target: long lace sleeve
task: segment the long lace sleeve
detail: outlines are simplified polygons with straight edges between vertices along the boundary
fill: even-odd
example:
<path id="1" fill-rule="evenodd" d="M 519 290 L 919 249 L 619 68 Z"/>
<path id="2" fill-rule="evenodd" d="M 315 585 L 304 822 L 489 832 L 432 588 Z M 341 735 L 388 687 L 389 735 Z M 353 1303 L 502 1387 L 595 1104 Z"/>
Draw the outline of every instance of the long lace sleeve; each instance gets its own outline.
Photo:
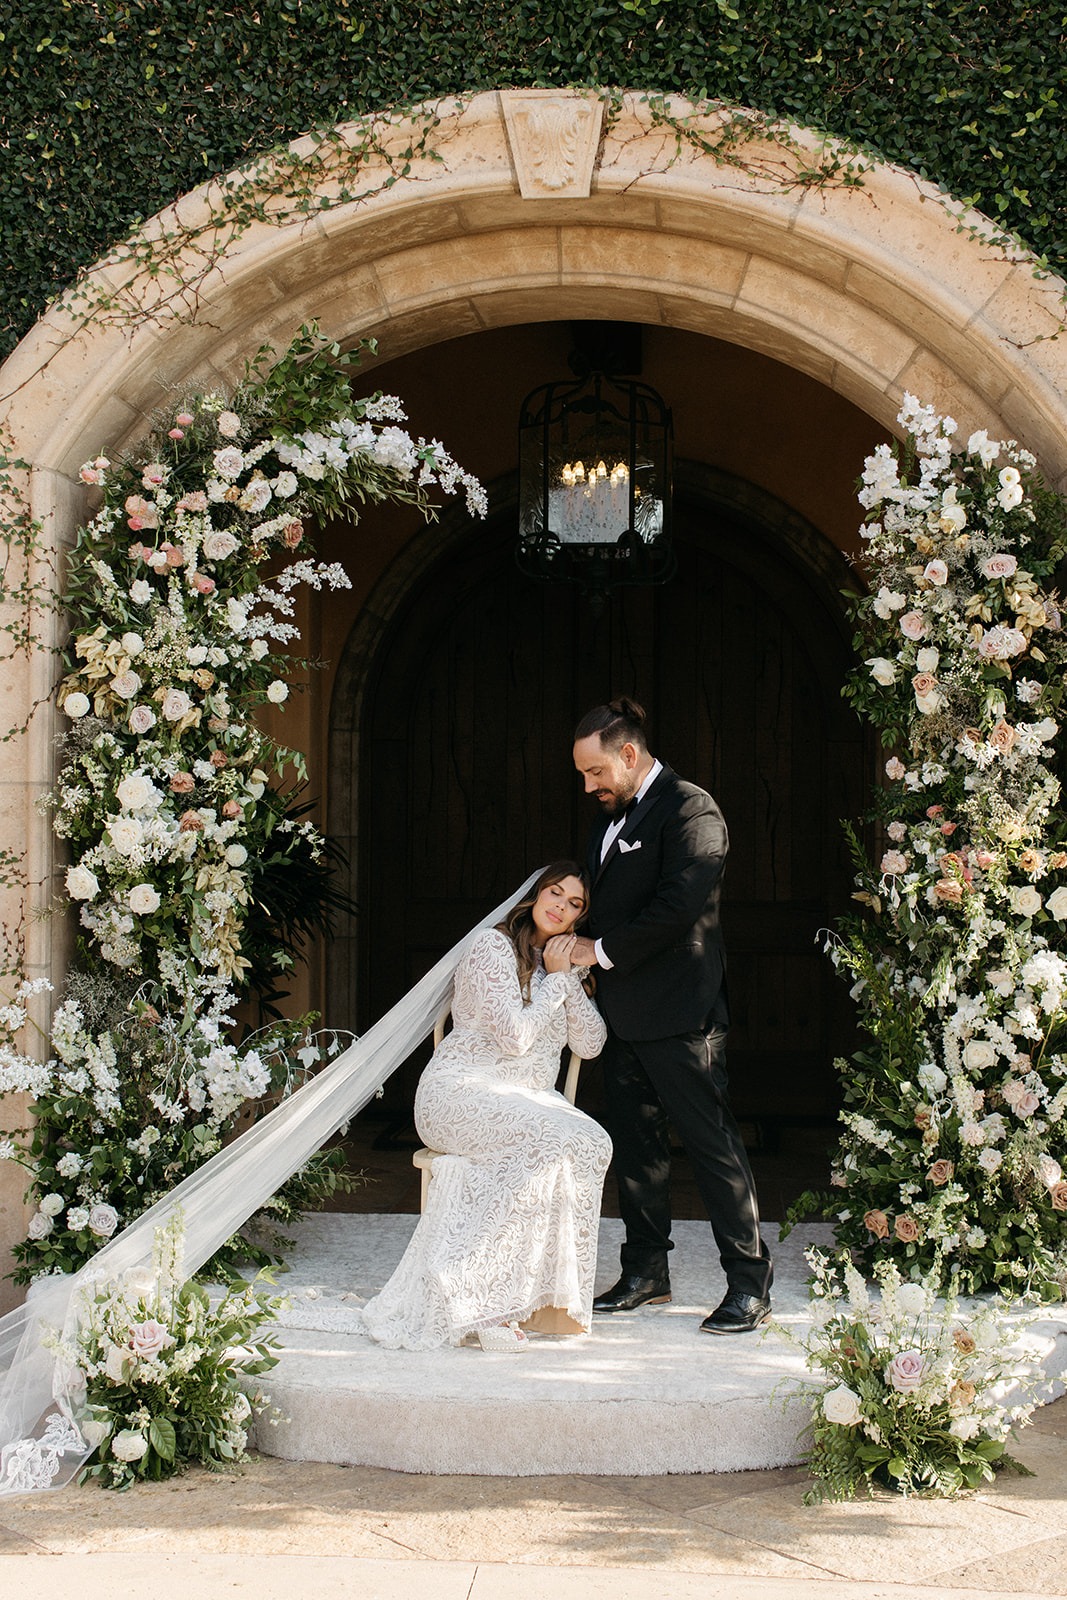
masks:
<path id="1" fill-rule="evenodd" d="M 599 1012 L 583 988 L 577 972 L 573 971 L 567 975 L 566 1015 L 569 1048 L 582 1058 L 588 1060 L 600 1055 L 606 1041 L 606 1027 Z"/>
<path id="2" fill-rule="evenodd" d="M 488 930 L 476 939 L 466 958 L 460 980 L 474 1013 L 477 1025 L 491 1036 L 505 1055 L 519 1056 L 528 1052 L 568 996 L 567 974 L 546 974 L 528 1005 L 523 1005 L 514 950 L 509 939 L 497 930 Z"/>

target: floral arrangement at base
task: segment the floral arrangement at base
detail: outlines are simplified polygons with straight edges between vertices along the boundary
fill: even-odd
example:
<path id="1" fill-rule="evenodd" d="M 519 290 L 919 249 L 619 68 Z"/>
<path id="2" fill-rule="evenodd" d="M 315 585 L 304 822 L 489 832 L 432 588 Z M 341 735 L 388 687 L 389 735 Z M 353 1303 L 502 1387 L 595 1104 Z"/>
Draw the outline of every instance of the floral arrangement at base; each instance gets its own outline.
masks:
<path id="1" fill-rule="evenodd" d="M 808 1466 L 815 1479 L 804 1503 L 847 1499 L 878 1484 L 905 1493 L 955 1494 L 993 1478 L 995 1470 L 1029 1471 L 1005 1452 L 1005 1441 L 1031 1418 L 1036 1388 L 1044 1376 L 1035 1358 L 1020 1350 L 1017 1341 L 1028 1318 L 996 1301 L 963 1310 L 953 1292 L 940 1299 L 940 1272 L 907 1282 L 892 1262 L 881 1262 L 874 1271 L 881 1291 L 873 1295 L 848 1257 L 833 1261 L 817 1249 L 806 1253 L 813 1270 L 812 1327 L 802 1344 L 809 1369 L 824 1382 L 804 1392 L 812 1401 Z"/>
<path id="2" fill-rule="evenodd" d="M 989 1286 L 1059 1298 L 1067 1291 L 1067 1054 L 1067 821 L 1060 806 L 1060 740 L 1067 647 L 1060 600 L 1050 586 L 1067 549 L 1067 507 L 1043 485 L 1027 450 L 977 432 L 956 450 L 954 422 L 906 395 L 899 419 L 907 435 L 904 447 L 881 446 L 867 462 L 859 499 L 867 511 L 862 562 L 870 591 L 853 603 L 859 664 L 845 692 L 891 752 L 871 817 L 872 853 L 851 833 L 861 913 L 843 920 L 827 948 L 849 981 L 867 1042 L 850 1062 L 840 1061 L 845 1107 L 830 1193 L 802 1197 L 792 1215 L 819 1208 L 866 1267 L 887 1259 L 914 1277 L 937 1270 L 968 1294 Z"/>
<path id="3" fill-rule="evenodd" d="M 264 1324 L 273 1320 L 284 1301 L 251 1284 L 234 1281 L 215 1305 L 200 1284 L 182 1280 L 182 1220 L 179 1213 L 155 1235 L 153 1272 L 91 1287 L 74 1307 L 76 1330 L 71 1336 L 49 1335 L 44 1342 L 57 1356 L 75 1398 L 74 1421 L 93 1453 L 81 1475 L 112 1489 L 125 1489 L 137 1480 L 165 1478 L 196 1464 L 222 1470 L 245 1459 L 250 1418 L 269 1407 L 269 1398 L 249 1382 L 276 1366 L 273 1335 L 261 1332 Z"/>
<path id="4" fill-rule="evenodd" d="M 37 1207 L 19 1254 L 19 1278 L 75 1269 L 109 1237 L 218 1149 L 243 1115 L 289 1089 L 330 1052 L 312 1037 L 314 1018 L 278 1022 L 239 1042 L 235 1021 L 242 1006 L 269 1017 L 306 936 L 324 930 L 339 897 L 330 882 L 330 845 L 307 814 L 305 760 L 266 734 L 257 715 L 263 707 L 281 709 L 311 664 L 298 656 L 297 592 L 351 586 L 343 565 L 315 560 L 311 518 L 341 514 L 354 523 L 364 502 L 394 502 L 434 516 L 433 493 L 463 494 L 472 516 L 485 515 L 485 491 L 437 442 L 411 437 L 397 396 L 354 397 L 351 378 L 361 350 L 344 351 L 309 326 L 281 354 L 260 350 L 235 393 L 181 391 L 155 419 L 147 440 L 124 461 L 98 455 L 81 468 L 81 479 L 101 501 L 69 555 L 63 604 L 72 626 L 57 702 L 68 720 L 59 778 L 48 801 L 56 834 L 70 852 L 61 903 L 78 917 L 77 970 L 55 1014 L 48 1061 L 36 1061 L 18 1041 L 31 993 L 24 984 L 0 1010 L 0 1093 L 29 1093 L 36 1101 L 33 1134 L 0 1141 L 0 1156 L 27 1166 Z M 292 1180 L 274 1204 L 283 1221 L 343 1184 L 338 1152 L 326 1152 Z"/>

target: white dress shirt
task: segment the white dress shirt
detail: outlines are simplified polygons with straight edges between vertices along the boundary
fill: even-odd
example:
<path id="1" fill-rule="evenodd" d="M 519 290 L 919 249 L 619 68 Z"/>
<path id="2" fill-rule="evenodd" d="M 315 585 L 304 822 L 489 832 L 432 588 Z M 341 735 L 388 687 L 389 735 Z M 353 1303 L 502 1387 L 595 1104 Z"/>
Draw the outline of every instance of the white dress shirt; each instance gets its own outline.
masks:
<path id="1" fill-rule="evenodd" d="M 613 820 L 606 829 L 601 848 L 600 859 L 603 862 L 609 849 L 628 819 L 627 811 Z M 629 805 L 634 807 L 641 801 L 652 784 L 662 770 L 662 762 L 656 759 Z M 601 940 L 597 939 L 594 943 L 597 965 L 606 970 L 610 970 L 613 964 L 605 955 Z"/>

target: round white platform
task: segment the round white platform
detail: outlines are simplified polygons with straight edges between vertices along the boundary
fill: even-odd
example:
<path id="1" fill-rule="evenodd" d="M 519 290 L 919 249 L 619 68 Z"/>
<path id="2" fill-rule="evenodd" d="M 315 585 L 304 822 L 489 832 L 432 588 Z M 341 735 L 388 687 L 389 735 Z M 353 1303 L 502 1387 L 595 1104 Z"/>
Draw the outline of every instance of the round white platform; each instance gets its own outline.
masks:
<path id="1" fill-rule="evenodd" d="M 382 1350 L 353 1330 L 353 1311 L 389 1277 L 417 1220 L 412 1216 L 330 1214 L 305 1219 L 283 1288 L 293 1301 L 281 1327 L 282 1360 L 263 1381 L 282 1420 L 257 1426 L 255 1442 L 263 1452 L 289 1459 L 378 1466 L 409 1472 L 527 1476 L 545 1474 L 655 1475 L 767 1468 L 797 1462 L 806 1407 L 788 1393 L 804 1375 L 803 1357 L 775 1328 L 744 1336 L 716 1337 L 699 1333 L 699 1321 L 720 1299 L 725 1287 L 706 1223 L 678 1222 L 671 1262 L 673 1304 L 595 1319 L 592 1334 L 578 1338 L 536 1338 L 523 1354 L 487 1354 L 475 1346 L 416 1353 Z M 778 1244 L 774 1225 L 765 1230 L 775 1258 L 774 1310 L 777 1323 L 800 1332 L 807 1321 L 806 1244 L 831 1245 L 830 1228 L 812 1224 Z M 606 1219 L 601 1226 L 599 1288 L 616 1279 L 621 1222 Z M 1058 1373 L 1067 1365 L 1067 1317 L 1048 1325 L 1048 1371 Z"/>

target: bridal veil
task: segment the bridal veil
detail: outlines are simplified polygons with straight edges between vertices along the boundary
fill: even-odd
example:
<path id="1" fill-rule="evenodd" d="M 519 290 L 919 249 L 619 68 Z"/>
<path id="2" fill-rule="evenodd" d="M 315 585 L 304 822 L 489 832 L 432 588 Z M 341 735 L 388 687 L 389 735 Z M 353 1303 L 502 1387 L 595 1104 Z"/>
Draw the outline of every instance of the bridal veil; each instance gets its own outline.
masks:
<path id="1" fill-rule="evenodd" d="M 103 1247 L 75 1275 L 47 1277 L 35 1284 L 28 1303 L 0 1319 L 0 1495 L 65 1485 L 76 1474 L 92 1450 L 77 1425 L 76 1376 L 42 1345 L 41 1333 L 50 1328 L 72 1336 L 80 1292 L 95 1284 L 151 1269 L 155 1234 L 181 1209 L 184 1225 L 184 1272 L 191 1276 L 323 1143 L 358 1112 L 429 1033 L 450 991 L 455 970 L 474 935 L 496 924 L 536 880 L 536 872 L 449 951 L 389 1012 L 323 1071 L 182 1182 Z"/>

